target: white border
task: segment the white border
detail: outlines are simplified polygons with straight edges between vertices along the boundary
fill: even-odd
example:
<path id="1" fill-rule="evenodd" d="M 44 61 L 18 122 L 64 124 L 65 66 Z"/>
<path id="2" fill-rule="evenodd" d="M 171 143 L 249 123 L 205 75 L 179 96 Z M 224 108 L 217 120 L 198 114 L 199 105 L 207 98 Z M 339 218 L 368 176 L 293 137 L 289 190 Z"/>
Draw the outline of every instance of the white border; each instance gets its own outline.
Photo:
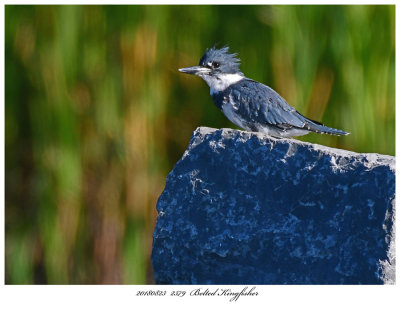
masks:
<path id="1" fill-rule="evenodd" d="M 69 308 L 73 306 L 79 308 L 131 308 L 141 305 L 148 307 L 159 306 L 163 308 L 172 304 L 176 308 L 204 308 L 204 305 L 212 305 L 218 308 L 252 306 L 267 308 L 374 308 L 394 308 L 399 307 L 400 299 L 399 285 L 390 286 L 257 286 L 259 297 L 242 297 L 236 302 L 229 302 L 229 299 L 213 297 L 185 297 L 181 298 L 171 297 L 136 297 L 136 292 L 140 290 L 163 290 L 170 291 L 183 289 L 187 291 L 193 290 L 196 286 L 159 286 L 153 285 L 135 286 L 24 286 L 4 285 L 4 123 L 4 5 L 1 5 L 0 16 L 2 28 L 1 35 L 1 60 L 2 79 L 0 91 L 3 101 L 0 117 L 2 125 L 0 130 L 1 148 L 0 156 L 2 177 L 1 182 L 1 197 L 2 195 L 0 218 L 1 223 L 0 242 L 1 268 L 0 273 L 3 283 L 0 289 L 0 302 L 3 308 Z M 365 1 L 361 2 L 357 1 L 331 1 L 324 3 L 313 1 L 302 2 L 298 1 L 281 1 L 277 2 L 251 1 L 245 4 L 396 4 L 396 1 Z M 199 3 L 194 3 L 190 1 L 148 1 L 144 2 L 118 1 L 118 4 L 190 4 L 233 4 L 243 4 L 243 1 L 206 1 Z M 110 4 L 110 1 L 69 1 L 68 3 L 59 1 L 5 1 L 5 4 Z M 399 63 L 396 61 L 396 102 L 399 102 Z M 399 150 L 399 127 L 396 122 L 396 154 Z M 396 42 L 399 41 L 399 26 L 396 17 Z M 396 192 L 399 192 L 399 176 L 396 168 Z M 396 120 L 400 119 L 399 109 L 396 103 Z M 396 59 L 400 59 L 396 43 Z M 396 255 L 400 257 L 398 246 L 396 246 Z M 241 286 L 227 286 L 236 290 Z M 399 271 L 397 266 L 397 280 L 400 280 Z M 396 5 L 396 16 L 399 16 L 399 9 Z M 208 286 L 207 288 L 220 287 L 224 286 Z M 395 206 L 398 210 L 398 202 Z"/>

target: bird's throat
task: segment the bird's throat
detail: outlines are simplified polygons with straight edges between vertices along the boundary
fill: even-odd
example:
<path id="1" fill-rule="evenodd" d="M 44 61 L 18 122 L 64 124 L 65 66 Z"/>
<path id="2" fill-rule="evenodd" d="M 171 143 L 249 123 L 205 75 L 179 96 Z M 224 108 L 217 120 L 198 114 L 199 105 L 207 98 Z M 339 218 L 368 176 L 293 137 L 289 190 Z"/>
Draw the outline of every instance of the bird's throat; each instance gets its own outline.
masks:
<path id="1" fill-rule="evenodd" d="M 241 74 L 236 73 L 232 74 L 227 74 L 211 75 L 207 75 L 201 76 L 206 82 L 210 88 L 210 94 L 212 95 L 217 92 L 223 91 L 230 86 L 238 82 L 244 78 L 245 77 Z"/>

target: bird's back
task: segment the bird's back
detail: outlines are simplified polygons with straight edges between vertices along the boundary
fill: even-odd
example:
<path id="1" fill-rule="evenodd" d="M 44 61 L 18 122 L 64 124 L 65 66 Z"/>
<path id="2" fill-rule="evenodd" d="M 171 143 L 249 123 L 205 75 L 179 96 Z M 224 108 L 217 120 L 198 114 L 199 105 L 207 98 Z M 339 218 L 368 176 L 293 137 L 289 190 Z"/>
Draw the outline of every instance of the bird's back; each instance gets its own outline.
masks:
<path id="1" fill-rule="evenodd" d="M 311 131 L 319 133 L 323 133 L 339 135 L 345 135 L 347 132 L 327 127 L 318 122 L 309 119 L 300 114 L 296 109 L 291 106 L 275 91 L 269 87 L 256 81 L 244 77 L 242 80 L 228 87 L 223 91 L 211 95 L 216 106 L 222 110 L 229 120 L 246 130 L 262 132 L 279 137 L 297 136 L 306 134 Z"/>

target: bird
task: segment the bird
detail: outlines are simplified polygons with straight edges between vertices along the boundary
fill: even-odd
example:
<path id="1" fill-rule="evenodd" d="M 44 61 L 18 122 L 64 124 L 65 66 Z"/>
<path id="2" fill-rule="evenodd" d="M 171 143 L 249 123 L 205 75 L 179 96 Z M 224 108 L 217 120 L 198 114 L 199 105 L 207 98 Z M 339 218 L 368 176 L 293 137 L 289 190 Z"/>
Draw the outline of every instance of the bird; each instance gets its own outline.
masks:
<path id="1" fill-rule="evenodd" d="M 288 104 L 283 97 L 270 87 L 247 77 L 239 70 L 240 60 L 237 53 L 230 53 L 228 44 L 218 49 L 215 44 L 210 48 L 206 49 L 205 53 L 201 58 L 198 66 L 180 68 L 179 72 L 196 75 L 200 77 L 207 83 L 210 88 L 210 94 L 216 107 L 221 110 L 230 121 L 239 127 L 246 131 L 255 132 L 261 132 L 270 136 L 280 138 L 288 138 L 305 135 L 311 132 L 334 135 L 348 135 L 349 133 L 344 131 L 326 126 L 321 123 L 306 117 L 301 114 L 293 107 Z"/>

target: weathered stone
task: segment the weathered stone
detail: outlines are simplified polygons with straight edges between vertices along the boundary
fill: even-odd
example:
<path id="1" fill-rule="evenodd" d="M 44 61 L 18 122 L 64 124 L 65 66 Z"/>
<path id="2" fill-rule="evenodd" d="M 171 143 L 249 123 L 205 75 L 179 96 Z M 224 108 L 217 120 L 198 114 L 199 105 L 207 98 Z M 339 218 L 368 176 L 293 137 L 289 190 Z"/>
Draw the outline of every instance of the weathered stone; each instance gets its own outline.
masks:
<path id="1" fill-rule="evenodd" d="M 152 259 L 156 283 L 162 284 L 372 284 L 395 283 L 394 214 L 395 200 L 395 158 L 390 156 L 377 154 L 361 154 L 303 142 L 292 139 L 276 139 L 257 133 L 251 133 L 229 129 L 216 130 L 202 127 L 194 132 L 188 148 L 167 178 L 165 189 L 159 199 L 157 209 L 159 213 L 153 237 Z"/>

